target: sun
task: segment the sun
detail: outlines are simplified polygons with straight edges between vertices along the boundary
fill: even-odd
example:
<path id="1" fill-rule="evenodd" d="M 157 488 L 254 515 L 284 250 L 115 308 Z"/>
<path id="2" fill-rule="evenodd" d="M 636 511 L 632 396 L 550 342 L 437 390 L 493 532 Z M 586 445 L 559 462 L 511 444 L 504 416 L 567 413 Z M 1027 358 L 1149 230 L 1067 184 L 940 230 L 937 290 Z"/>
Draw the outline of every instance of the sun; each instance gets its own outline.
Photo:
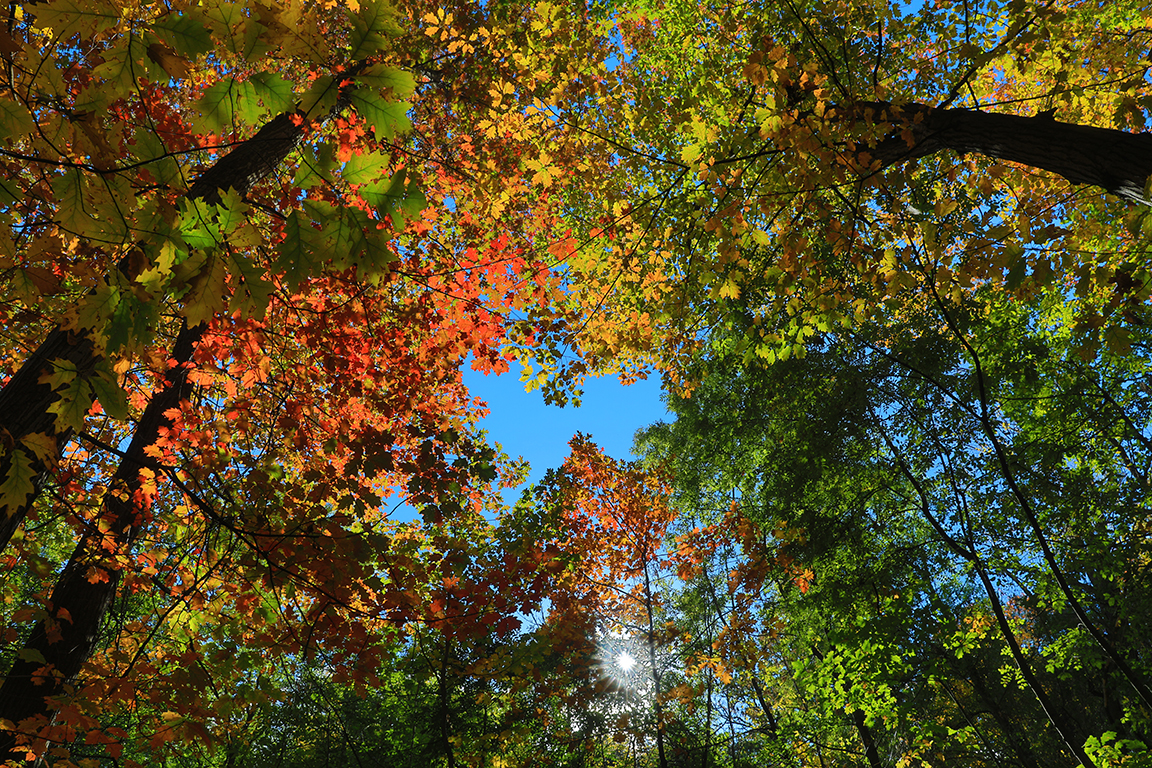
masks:
<path id="1" fill-rule="evenodd" d="M 610 630 L 599 633 L 598 639 L 597 662 L 599 676 L 610 682 L 613 688 L 618 691 L 628 691 L 630 695 L 634 695 L 643 687 L 645 678 L 641 649 L 636 638 L 621 630 Z"/>

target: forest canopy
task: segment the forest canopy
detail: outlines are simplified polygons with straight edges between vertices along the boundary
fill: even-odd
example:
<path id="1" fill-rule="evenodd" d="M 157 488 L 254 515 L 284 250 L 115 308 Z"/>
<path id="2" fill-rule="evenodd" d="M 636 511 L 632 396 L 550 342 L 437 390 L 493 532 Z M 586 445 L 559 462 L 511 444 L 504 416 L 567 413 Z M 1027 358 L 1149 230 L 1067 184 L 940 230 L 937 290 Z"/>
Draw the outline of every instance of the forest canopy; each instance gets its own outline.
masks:
<path id="1" fill-rule="evenodd" d="M 404 0 L 55 0 L 8 4 L 0 43 L 0 762 L 65 766 L 648 766 L 659 767 L 1152 766 L 1152 421 L 1152 132 L 1152 12 L 1136 1 L 933 0 L 915 4 L 839 0 L 415 3 Z M 659 377 L 672 417 L 638 432 L 634 458 L 608 456 L 589 434 L 572 435 L 570 456 L 508 506 L 502 496 L 527 474 L 483 429 L 487 406 L 462 383 L 464 369 L 514 375 L 551 404 L 577 401 L 587 376 Z"/>

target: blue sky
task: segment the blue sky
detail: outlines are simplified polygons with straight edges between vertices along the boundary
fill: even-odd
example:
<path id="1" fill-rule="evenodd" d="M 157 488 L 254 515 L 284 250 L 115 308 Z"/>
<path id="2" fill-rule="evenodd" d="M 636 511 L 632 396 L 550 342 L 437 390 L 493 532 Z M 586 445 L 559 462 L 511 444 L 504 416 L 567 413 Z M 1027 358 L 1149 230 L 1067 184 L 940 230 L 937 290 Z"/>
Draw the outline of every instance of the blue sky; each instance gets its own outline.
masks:
<path id="1" fill-rule="evenodd" d="M 586 380 L 581 408 L 546 405 L 539 391 L 527 393 L 515 370 L 501 376 L 479 374 L 465 367 L 464 381 L 473 395 L 488 402 L 491 413 L 482 425 L 492 441 L 502 444 L 504 451 L 511 457 L 521 456 L 531 463 L 530 482 L 540 481 L 547 469 L 559 466 L 568 454 L 568 442 L 577 431 L 590 434 L 595 442 L 611 456 L 621 459 L 630 459 L 634 432 L 654 422 L 670 418 L 661 399 L 661 390 L 658 376 L 625 387 L 614 377 Z M 511 502 L 518 498 L 518 490 L 505 493 L 506 500 Z"/>

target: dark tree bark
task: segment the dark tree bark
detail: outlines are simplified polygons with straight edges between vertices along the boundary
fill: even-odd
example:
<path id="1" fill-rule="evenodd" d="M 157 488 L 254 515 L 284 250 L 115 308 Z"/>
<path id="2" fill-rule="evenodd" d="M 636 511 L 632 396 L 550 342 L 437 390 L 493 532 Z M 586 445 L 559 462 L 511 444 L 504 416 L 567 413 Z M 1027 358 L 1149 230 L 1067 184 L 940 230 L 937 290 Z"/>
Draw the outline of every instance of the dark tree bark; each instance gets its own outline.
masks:
<path id="1" fill-rule="evenodd" d="M 120 577 L 116 554 L 127 552 L 148 523 L 149 512 L 142 495 L 142 470 L 156 464 L 145 452 L 173 422 L 164 414 L 179 405 L 188 395 L 188 378 L 193 353 L 207 326 L 203 324 L 182 328 L 169 359 L 175 363 L 165 374 L 164 387 L 154 394 L 139 421 L 105 494 L 97 522 L 82 536 L 56 584 L 47 607 L 48 617 L 38 622 L 0 689 L 0 719 L 12 722 L 15 730 L 0 731 L 0 760 L 25 761 L 20 736 L 31 736 L 54 717 L 51 699 L 65 693 L 96 646 L 102 622 L 115 596 Z M 88 338 L 57 328 L 0 393 L 0 424 L 14 439 L 43 430 L 56 437 L 58 458 L 69 435 L 52 432 L 52 416 L 46 410 L 56 396 L 38 380 L 56 359 L 66 358 L 83 370 L 96 366 L 102 352 Z M 277 168 L 300 143 L 309 120 L 298 112 L 281 114 L 202 174 L 188 191 L 187 198 L 218 202 L 221 191 L 231 188 L 242 194 Z M 20 508 L 9 511 L 0 528 L 10 538 L 34 500 L 34 493 Z M 346 88 L 331 111 L 320 120 L 345 108 L 349 92 Z M 349 79 L 364 67 L 362 62 L 343 74 Z"/>
<path id="2" fill-rule="evenodd" d="M 857 709 L 852 714 L 853 722 L 861 741 L 865 748 L 865 755 L 870 768 L 882 768 L 882 765 L 877 748 L 871 729 L 867 724 L 865 713 L 861 710 Z"/>
<path id="3" fill-rule="evenodd" d="M 40 383 L 41 376 L 62 362 L 72 363 L 81 372 L 93 370 L 103 354 L 87 335 L 56 327 L 0 391 L 0 437 L 6 432 L 13 445 L 0 456 L 0 479 L 6 475 L 11 462 L 11 453 L 22 438 L 38 433 L 46 434 L 55 439 L 57 461 L 71 436 L 67 430 L 57 431 L 54 426 L 55 418 L 47 409 L 58 397 L 49 385 Z M 198 177 L 186 194 L 187 198 L 219 203 L 221 191 L 231 188 L 243 195 L 257 182 L 271 173 L 296 148 L 304 134 L 302 115 L 284 112 Z M 0 552 L 4 549 L 25 517 L 41 486 L 48 468 L 43 461 L 31 456 L 37 477 L 36 488 L 22 502 L 0 511 Z"/>
<path id="4" fill-rule="evenodd" d="M 178 406 L 187 395 L 191 357 L 206 327 L 202 324 L 182 330 L 172 351 L 176 365 L 167 372 L 165 387 L 152 398 L 144 412 L 106 494 L 98 520 L 81 539 L 53 589 L 48 607 L 51 618 L 36 623 L 20 657 L 13 665 L 0 689 L 0 718 L 11 721 L 18 730 L 0 733 L 0 759 L 23 759 L 23 754 L 13 753 L 21 729 L 32 734 L 53 715 L 46 699 L 63 694 L 65 686 L 73 682 L 98 641 L 100 627 L 115 595 L 121 574 L 115 558 L 131 546 L 148 521 L 148 511 L 141 498 L 142 470 L 152 463 L 144 451 L 157 441 L 161 428 L 174 424 L 164 413 Z M 45 719 L 31 721 L 24 730 L 19 723 L 38 716 Z"/>
<path id="5" fill-rule="evenodd" d="M 865 757 L 868 762 L 869 768 L 883 768 L 872 730 L 867 723 L 867 717 L 863 710 L 856 709 L 850 712 L 845 711 L 851 718 L 855 729 L 865 750 Z M 814 644 L 810 649 L 813 657 L 819 662 L 824 660 L 825 656 Z M 846 693 L 851 690 L 848 680 L 843 680 L 841 684 Z"/>
<path id="6" fill-rule="evenodd" d="M 0 445 L 0 478 L 7 476 L 16 450 L 21 450 L 18 442 L 27 436 L 40 433 L 48 435 L 55 440 L 55 454 L 58 459 L 71 436 L 68 430 L 58 431 L 54 428 L 55 418 L 47 409 L 57 398 L 50 385 L 39 383 L 40 377 L 62 361 L 73 364 L 82 372 L 91 370 L 99 356 L 88 336 L 72 334 L 58 328 L 53 330 L 37 350 L 30 355 L 17 372 L 0 391 L 0 435 L 6 442 Z M 4 549 L 22 522 L 41 487 L 49 467 L 41 459 L 25 450 L 32 462 L 32 467 L 37 479 L 33 491 L 15 504 L 10 504 L 0 510 L 0 552 Z"/>
<path id="7" fill-rule="evenodd" d="M 896 105 L 888 102 L 861 102 L 835 111 L 853 121 L 890 122 L 900 127 L 873 148 L 858 147 L 857 157 L 863 160 L 865 152 L 883 167 L 949 150 L 963 154 L 972 153 L 1025 165 L 1055 173 L 1073 183 L 1097 186 L 1130 202 L 1152 204 L 1145 196 L 1144 189 L 1152 170 L 1152 133 L 1135 134 L 1119 130 L 1059 122 L 1049 112 L 1030 117 L 955 108 L 940 109 L 921 104 Z"/>
<path id="8" fill-rule="evenodd" d="M 19 443 L 24 437 L 41 432 L 55 439 L 57 461 L 71 436 L 67 431 L 55 431 L 55 417 L 46 410 L 58 398 L 49 385 L 40 383 L 40 377 L 60 361 L 66 361 L 82 372 L 93 370 L 103 354 L 88 336 L 56 327 L 0 391 L 0 479 L 6 476 L 14 450 L 20 450 Z M 351 86 L 343 89 L 333 109 L 309 122 L 308 116 L 299 111 L 282 113 L 200 175 L 185 194 L 186 199 L 202 199 L 211 203 L 219 202 L 221 192 L 230 188 L 244 196 L 258 182 L 269 175 L 298 147 L 308 125 L 314 125 L 347 107 L 351 90 Z M 34 490 L 20 503 L 0 509 L 0 553 L 4 549 L 23 520 L 42 486 L 48 467 L 41 461 L 31 456 L 37 479 Z M 349 80 L 365 68 L 368 62 L 359 62 L 340 74 Z"/>

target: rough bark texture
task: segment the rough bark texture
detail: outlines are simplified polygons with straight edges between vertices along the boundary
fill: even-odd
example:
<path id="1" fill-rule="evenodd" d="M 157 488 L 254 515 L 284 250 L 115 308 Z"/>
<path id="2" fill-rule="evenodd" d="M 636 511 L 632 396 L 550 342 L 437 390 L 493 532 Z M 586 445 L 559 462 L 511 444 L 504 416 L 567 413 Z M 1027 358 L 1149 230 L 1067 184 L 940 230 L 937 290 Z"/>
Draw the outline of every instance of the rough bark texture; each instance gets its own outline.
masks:
<path id="1" fill-rule="evenodd" d="M 865 713 L 861 710 L 857 709 L 852 714 L 853 722 L 861 741 L 865 748 L 865 754 L 870 768 L 882 768 L 882 764 L 871 729 L 867 724 Z"/>
<path id="2" fill-rule="evenodd" d="M 1145 184 L 1152 173 L 1152 133 L 1135 134 L 1113 129 L 1060 122 L 1047 113 L 1029 117 L 963 109 L 938 109 L 922 104 L 895 105 L 887 102 L 862 102 L 837 111 L 849 119 L 883 121 L 906 125 L 907 129 L 895 132 L 867 152 L 884 166 L 927 156 L 945 150 L 978 154 L 1053 172 L 1073 183 L 1097 186 L 1130 202 L 1152 204 L 1144 195 Z"/>

